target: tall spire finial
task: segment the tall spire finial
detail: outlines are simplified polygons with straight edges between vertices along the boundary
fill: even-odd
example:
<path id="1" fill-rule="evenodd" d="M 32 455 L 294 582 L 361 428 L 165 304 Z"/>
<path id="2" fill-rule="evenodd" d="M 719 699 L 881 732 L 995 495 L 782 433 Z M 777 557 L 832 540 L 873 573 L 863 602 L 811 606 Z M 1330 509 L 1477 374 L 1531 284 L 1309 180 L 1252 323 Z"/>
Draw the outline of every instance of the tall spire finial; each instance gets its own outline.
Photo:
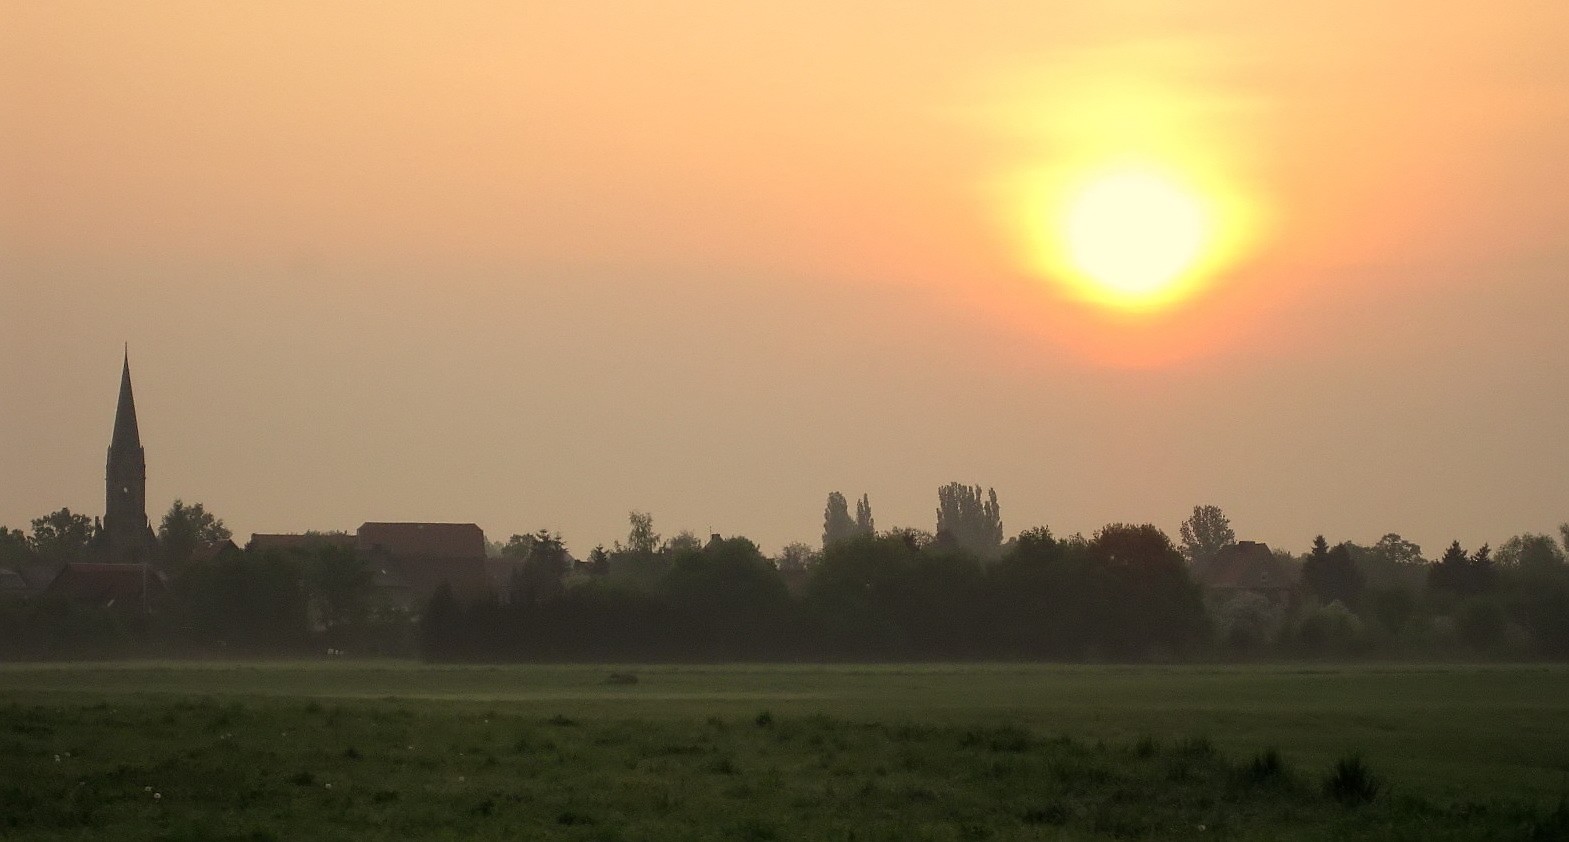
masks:
<path id="1" fill-rule="evenodd" d="M 140 448 L 139 434 L 128 360 L 128 343 L 125 343 L 121 385 L 116 414 L 112 444 L 122 446 Z"/>

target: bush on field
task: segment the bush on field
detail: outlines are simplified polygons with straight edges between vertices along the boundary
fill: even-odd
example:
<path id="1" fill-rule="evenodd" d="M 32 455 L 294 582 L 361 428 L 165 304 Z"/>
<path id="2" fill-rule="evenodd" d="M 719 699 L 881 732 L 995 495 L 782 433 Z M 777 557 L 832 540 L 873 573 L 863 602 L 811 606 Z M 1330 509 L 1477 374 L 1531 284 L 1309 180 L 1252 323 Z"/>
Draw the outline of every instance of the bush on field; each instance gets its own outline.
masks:
<path id="1" fill-rule="evenodd" d="M 1338 801 L 1349 806 L 1357 806 L 1373 800 L 1382 787 L 1382 783 L 1371 771 L 1358 754 L 1352 754 L 1341 759 L 1323 782 L 1326 794 Z"/>
<path id="2" fill-rule="evenodd" d="M 1229 597 L 1215 606 L 1214 617 L 1218 639 L 1224 646 L 1241 651 L 1249 651 L 1272 644 L 1277 640 L 1286 614 L 1281 607 L 1273 604 L 1265 597 L 1255 592 L 1243 591 Z"/>
<path id="3" fill-rule="evenodd" d="M 1368 642 L 1365 624 L 1359 617 L 1338 600 L 1322 606 L 1312 606 L 1303 611 L 1295 623 L 1294 637 L 1298 646 L 1307 653 L 1341 655 L 1357 653 L 1367 648 Z"/>

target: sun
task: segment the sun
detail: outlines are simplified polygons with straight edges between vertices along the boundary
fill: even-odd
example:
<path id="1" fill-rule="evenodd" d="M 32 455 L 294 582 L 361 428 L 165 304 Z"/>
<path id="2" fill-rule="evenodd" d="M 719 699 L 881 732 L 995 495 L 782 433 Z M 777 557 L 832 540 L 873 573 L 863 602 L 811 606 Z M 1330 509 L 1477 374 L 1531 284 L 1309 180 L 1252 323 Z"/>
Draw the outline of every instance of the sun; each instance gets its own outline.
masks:
<path id="1" fill-rule="evenodd" d="M 1201 194 L 1169 176 L 1149 170 L 1129 169 L 1097 174 L 1068 197 L 1058 223 L 1059 250 L 1073 279 L 1091 296 L 1106 303 L 1133 309 L 1155 306 L 1176 297 L 1215 244 L 1215 222 Z"/>

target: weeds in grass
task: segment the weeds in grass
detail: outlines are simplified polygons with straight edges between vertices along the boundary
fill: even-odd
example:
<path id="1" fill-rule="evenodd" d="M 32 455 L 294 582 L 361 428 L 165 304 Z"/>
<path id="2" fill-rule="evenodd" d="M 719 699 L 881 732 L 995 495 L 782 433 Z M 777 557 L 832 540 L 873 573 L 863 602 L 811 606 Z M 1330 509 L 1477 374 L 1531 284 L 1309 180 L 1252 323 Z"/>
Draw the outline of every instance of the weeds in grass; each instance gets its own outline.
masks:
<path id="1" fill-rule="evenodd" d="M 512 734 L 459 709 L 417 708 L 408 723 L 390 721 L 379 702 L 347 702 L 331 743 L 319 739 L 322 720 L 309 718 L 302 703 L 259 703 L 243 717 L 242 737 L 217 752 L 203 726 L 218 710 L 194 717 L 188 739 L 155 727 L 169 707 L 147 702 L 112 713 L 83 706 L 21 711 L 0 729 L 16 751 L 0 753 L 0 836 L 10 839 L 83 838 L 110 828 L 134 838 L 221 838 L 265 832 L 287 839 L 327 832 L 346 838 L 383 835 L 394 826 L 414 837 L 449 836 L 476 840 L 552 836 L 577 839 L 672 838 L 795 839 L 1044 838 L 1093 836 L 1273 838 L 1569 838 L 1569 803 L 1553 811 L 1501 802 L 1439 807 L 1412 794 L 1390 797 L 1360 758 L 1348 757 L 1324 779 L 1324 791 L 1291 770 L 1275 747 L 1230 760 L 1204 737 L 1161 744 L 1149 734 L 1127 743 L 1042 737 L 1019 724 L 867 723 L 813 716 L 731 714 L 717 731 L 701 717 L 607 721 L 587 713 L 570 728 L 551 729 L 550 720 L 514 718 Z M 90 748 L 91 760 L 67 755 L 59 734 Z M 516 754 L 495 758 L 515 738 Z M 1349 815 L 1339 804 L 1362 805 Z M 301 738 L 265 739 L 286 732 Z"/>
<path id="2" fill-rule="evenodd" d="M 1176 745 L 1176 753 L 1183 757 L 1197 759 L 1212 758 L 1215 754 L 1215 748 L 1208 736 L 1201 736 L 1184 739 Z"/>
<path id="3" fill-rule="evenodd" d="M 764 710 L 757 715 L 755 719 L 755 724 L 761 728 L 768 728 L 774 726 L 774 718 L 772 713 L 768 710 Z"/>
<path id="4" fill-rule="evenodd" d="M 1569 839 L 1569 801 L 1561 800 L 1555 810 L 1533 821 L 1530 833 L 1530 839 L 1534 842 L 1546 842 L 1550 840 L 1562 840 Z"/>
<path id="5" fill-rule="evenodd" d="M 1258 754 L 1245 766 L 1239 770 L 1239 776 L 1243 783 L 1256 786 L 1275 784 L 1287 780 L 1289 773 L 1279 752 L 1274 746 Z"/>
<path id="6" fill-rule="evenodd" d="M 1333 770 L 1324 780 L 1324 789 L 1327 795 L 1337 801 L 1348 806 L 1359 806 L 1373 800 L 1382 787 L 1382 783 L 1371 771 L 1359 754 L 1350 754 L 1339 760 Z"/>

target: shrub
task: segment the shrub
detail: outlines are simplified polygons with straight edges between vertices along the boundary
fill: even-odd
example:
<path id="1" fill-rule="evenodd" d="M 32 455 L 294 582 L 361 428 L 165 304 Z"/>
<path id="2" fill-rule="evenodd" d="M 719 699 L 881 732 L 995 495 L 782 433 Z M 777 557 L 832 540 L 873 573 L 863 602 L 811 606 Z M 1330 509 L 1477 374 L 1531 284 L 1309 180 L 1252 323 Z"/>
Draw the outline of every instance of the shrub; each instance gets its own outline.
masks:
<path id="1" fill-rule="evenodd" d="M 1495 650 L 1502 640 L 1508 623 L 1504 610 L 1496 601 L 1479 598 L 1468 601 L 1463 605 L 1456 618 L 1456 623 L 1460 637 L 1466 644 L 1484 652 Z"/>
<path id="2" fill-rule="evenodd" d="M 1338 761 L 1333 771 L 1324 781 L 1325 792 L 1332 798 L 1348 806 L 1357 806 L 1371 801 L 1382 787 L 1382 783 L 1357 754 L 1351 754 Z"/>
<path id="3" fill-rule="evenodd" d="M 1246 784 L 1261 785 L 1284 781 L 1288 776 L 1287 770 L 1278 749 L 1271 747 L 1256 756 L 1240 770 L 1240 777 Z"/>
<path id="4" fill-rule="evenodd" d="M 1256 593 L 1244 591 L 1230 597 L 1215 608 L 1214 617 L 1218 638 L 1224 646 L 1241 651 L 1248 651 L 1272 643 L 1278 635 L 1284 614 L 1281 608 L 1270 603 L 1268 599 Z"/>
<path id="5" fill-rule="evenodd" d="M 1296 638 L 1299 645 L 1308 652 L 1316 654 L 1350 654 L 1365 648 L 1366 638 L 1364 625 L 1359 617 L 1338 600 L 1327 605 L 1307 609 L 1300 617 L 1296 626 Z"/>

